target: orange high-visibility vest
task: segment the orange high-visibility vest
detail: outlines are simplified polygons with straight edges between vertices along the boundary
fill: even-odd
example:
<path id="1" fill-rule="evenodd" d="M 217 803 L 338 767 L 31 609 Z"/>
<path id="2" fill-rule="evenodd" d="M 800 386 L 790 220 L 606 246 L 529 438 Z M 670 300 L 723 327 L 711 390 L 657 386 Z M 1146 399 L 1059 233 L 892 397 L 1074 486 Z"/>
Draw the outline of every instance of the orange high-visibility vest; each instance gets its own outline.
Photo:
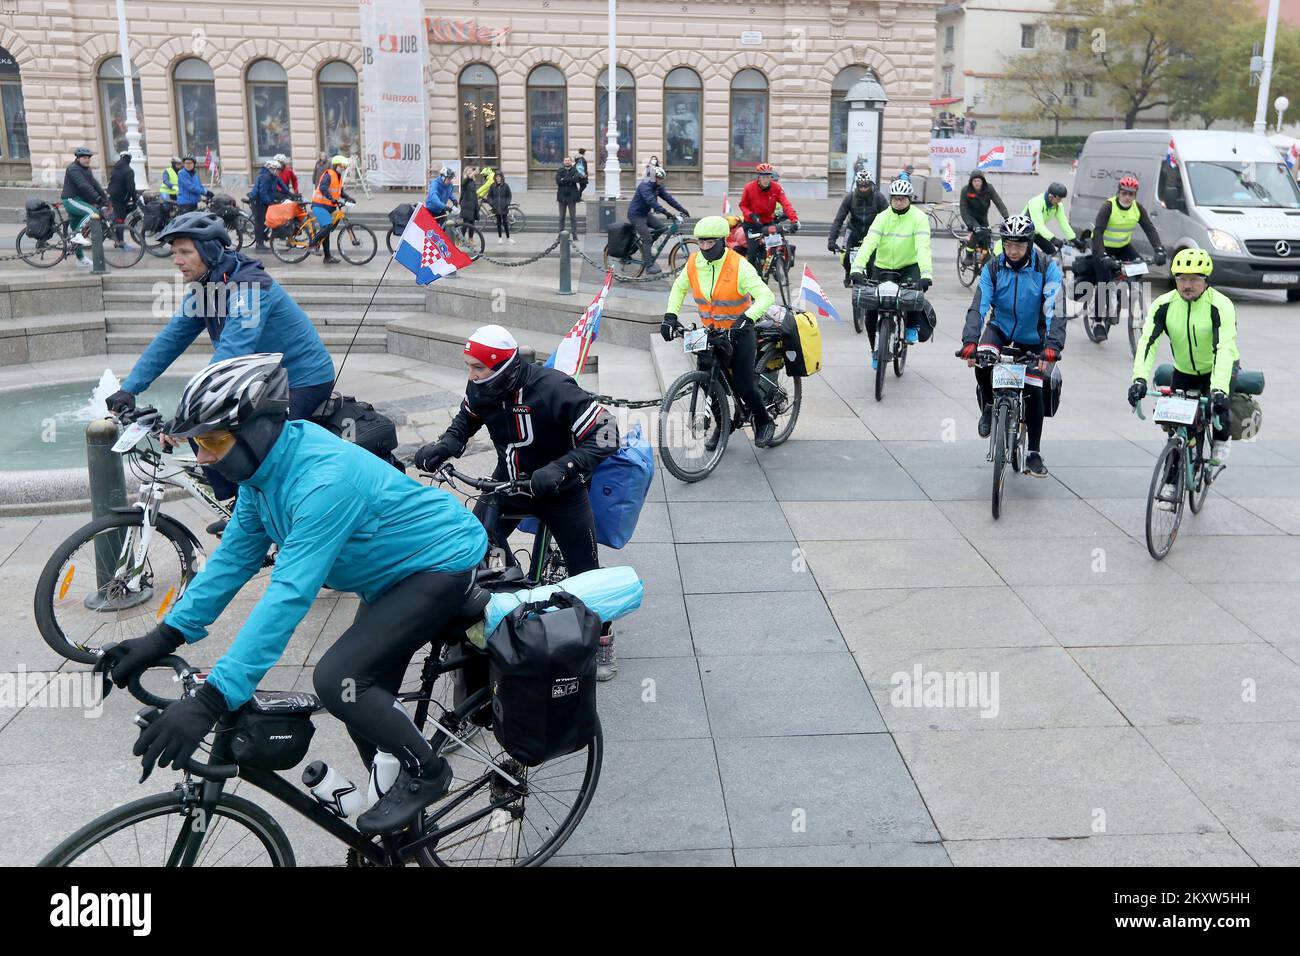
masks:
<path id="1" fill-rule="evenodd" d="M 342 190 L 342 176 L 332 168 L 327 170 L 322 178 L 328 184 L 324 193 L 318 183 L 312 199 L 312 203 L 319 203 L 331 206 L 337 205 L 338 200 Z"/>
<path id="2" fill-rule="evenodd" d="M 741 294 L 738 285 L 739 270 L 742 258 L 736 251 L 728 249 L 724 255 L 722 268 L 715 281 L 710 298 L 703 293 L 697 269 L 697 253 L 690 256 L 686 269 L 690 288 L 704 326 L 716 328 L 730 328 L 753 304 L 752 296 Z"/>

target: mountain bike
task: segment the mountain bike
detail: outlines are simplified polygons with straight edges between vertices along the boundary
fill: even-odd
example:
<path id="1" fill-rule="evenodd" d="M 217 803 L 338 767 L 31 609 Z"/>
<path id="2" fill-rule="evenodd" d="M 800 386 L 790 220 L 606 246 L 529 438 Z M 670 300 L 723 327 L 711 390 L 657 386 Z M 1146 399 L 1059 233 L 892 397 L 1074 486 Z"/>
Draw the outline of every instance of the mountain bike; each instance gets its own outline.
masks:
<path id="1" fill-rule="evenodd" d="M 650 264 L 657 264 L 659 257 L 667 248 L 668 258 L 667 275 L 672 275 L 684 268 L 691 254 L 699 247 L 694 237 L 682 235 L 681 227 L 685 217 L 676 214 L 662 229 L 652 231 L 650 249 L 651 255 Z M 639 238 L 634 237 L 626 257 L 611 257 L 607 241 L 603 251 L 603 263 L 606 270 L 614 269 L 616 275 L 631 278 L 640 277 L 647 268 L 641 254 Z"/>
<path id="2" fill-rule="evenodd" d="M 874 352 L 874 397 L 879 403 L 883 398 L 887 367 L 892 366 L 896 377 L 902 377 L 909 346 L 906 335 L 906 318 L 909 313 L 923 311 L 926 307 L 923 291 L 912 281 L 903 281 L 901 272 L 881 270 L 878 274 L 881 278 L 855 282 L 854 297 L 855 327 L 860 311 L 864 324 L 868 321 L 866 313 L 875 312 L 877 316 Z"/>
<path id="3" fill-rule="evenodd" d="M 658 447 L 664 466 L 682 482 L 697 482 L 708 476 L 719 464 L 731 432 L 752 424 L 752 415 L 733 392 L 730 369 L 724 374 L 722 365 L 715 360 L 714 349 L 730 351 L 729 330 L 690 327 L 682 332 L 684 350 L 696 359 L 697 369 L 682 374 L 668 388 L 660 405 Z M 755 367 L 756 382 L 775 427 L 771 447 L 784 443 L 791 436 L 801 410 L 802 380 L 786 374 L 783 337 L 778 324 L 765 319 L 757 324 L 758 340 Z"/>
<path id="4" fill-rule="evenodd" d="M 1091 315 L 1085 317 L 1085 332 L 1090 341 L 1097 343 L 1106 341 L 1110 327 L 1119 324 L 1121 311 L 1125 313 L 1131 355 L 1135 356 L 1145 320 L 1146 310 L 1145 288 L 1142 277 L 1150 274 L 1149 261 L 1141 258 L 1124 262 L 1108 256 L 1104 260 L 1112 277 L 1108 282 L 1096 284 Z"/>
<path id="5" fill-rule="evenodd" d="M 1037 373 L 1037 364 L 1041 358 L 1037 353 L 1014 346 L 1004 346 L 998 354 L 987 350 L 977 351 L 976 364 L 992 368 L 993 412 L 989 449 L 986 459 L 994 464 L 991 501 L 992 517 L 998 520 L 1002 507 L 1007 468 L 1023 473 L 1026 461 L 1027 427 L 1024 412 L 1024 391 L 1031 368 Z"/>
<path id="6" fill-rule="evenodd" d="M 964 287 L 971 287 L 977 280 L 984 266 L 992 256 L 992 245 L 991 230 L 986 227 L 979 227 L 974 230 L 959 236 L 960 241 L 957 252 L 957 271 L 959 280 Z"/>
<path id="7" fill-rule="evenodd" d="M 50 203 L 54 217 L 53 231 L 48 238 L 41 240 L 34 239 L 27 234 L 26 226 L 19 230 L 15 240 L 15 250 L 21 260 L 35 268 L 52 268 L 80 248 L 87 257 L 91 255 L 91 246 L 72 242 L 70 220 L 60 201 Z M 139 262 L 143 255 L 143 247 L 137 238 L 134 245 L 124 240 L 120 245 L 114 241 L 111 206 L 99 210 L 102 219 L 96 221 L 88 216 L 78 234 L 89 240 L 97 222 L 103 225 L 103 257 L 106 266 L 113 268 L 127 268 Z M 128 219 L 124 229 L 131 230 L 134 240 L 133 223 L 140 217 L 137 210 Z"/>
<path id="8" fill-rule="evenodd" d="M 374 233 L 368 226 L 354 222 L 347 217 L 347 207 L 353 203 L 342 203 L 333 210 L 331 221 L 333 227 L 330 236 L 336 249 L 345 260 L 355 265 L 363 265 L 371 261 L 377 252 L 378 242 Z M 271 252 L 283 262 L 294 264 L 305 260 L 317 245 L 320 228 L 313 214 L 309 213 L 297 219 L 289 235 L 282 237 L 272 236 L 270 240 Z"/>
<path id="9" fill-rule="evenodd" d="M 746 223 L 746 235 L 748 243 L 762 242 L 764 255 L 757 264 L 759 274 L 765 283 L 774 281 L 780 297 L 781 305 L 787 308 L 791 306 L 790 283 L 789 275 L 794 263 L 794 248 L 789 242 L 782 223 L 789 221 L 785 215 L 776 215 L 771 223 L 756 227 Z"/>
<path id="10" fill-rule="evenodd" d="M 207 559 L 204 546 L 185 524 L 161 512 L 167 489 L 182 489 L 224 521 L 231 516 L 191 456 L 165 454 L 160 443 L 164 419 L 153 408 L 140 408 L 118 417 L 127 426 L 112 449 L 124 457 L 129 472 L 140 481 L 137 504 L 117 508 L 72 532 L 52 553 L 38 578 L 34 598 L 34 614 L 38 629 L 45 642 L 64 658 L 83 664 L 95 663 L 105 645 L 140 636 L 161 622 Z"/>
<path id="11" fill-rule="evenodd" d="M 40 866 L 295 866 L 295 855 L 287 835 L 269 812 L 243 796 L 226 791 L 227 781 L 237 779 L 269 794 L 345 845 L 348 866 L 540 866 L 573 834 L 594 796 L 602 764 L 603 738 L 599 723 L 584 748 L 530 768 L 509 756 L 492 733 L 492 698 L 487 679 L 487 654 L 469 638 L 476 626 L 481 629 L 487 590 L 517 590 L 520 584 L 501 584 L 491 572 L 479 572 L 478 583 L 443 633 L 429 635 L 432 646 L 422 665 L 418 689 L 398 693 L 402 705 L 414 705 L 413 722 L 453 769 L 452 789 L 407 830 L 372 836 L 360 833 L 344 814 L 339 794 L 328 804 L 305 789 L 312 766 L 303 771 L 304 789 L 277 772 L 238 762 L 231 749 L 240 714 L 227 714 L 218 721 L 206 750 L 208 761 L 191 757 L 180 769 L 181 779 L 171 790 L 117 806 L 74 832 L 42 859 Z M 307 723 L 322 706 L 314 694 L 260 691 L 242 709 Z M 152 693 L 136 678 L 129 691 L 146 706 L 134 719 L 142 728 L 158 718 L 171 702 Z M 156 664 L 172 669 L 185 697 L 197 692 L 205 677 L 177 656 Z M 481 731 L 472 735 L 463 730 L 468 724 Z"/>
<path id="12" fill-rule="evenodd" d="M 488 528 L 495 527 L 497 519 L 518 520 L 531 518 L 531 515 L 501 512 L 497 496 L 532 495 L 529 479 L 500 480 L 488 478 L 477 478 L 464 474 L 447 463 L 430 475 L 438 484 L 459 491 L 458 482 L 481 493 L 477 496 L 468 496 L 470 501 L 483 500 L 487 502 L 488 510 L 483 523 Z M 529 587 L 558 583 L 568 577 L 568 571 L 559 548 L 555 545 L 550 531 L 544 523 L 538 521 L 531 550 L 527 555 L 529 564 L 523 579 Z M 505 572 L 510 566 L 521 570 L 519 560 L 521 553 L 511 552 L 508 541 L 492 540 L 487 567 Z"/>
<path id="13" fill-rule="evenodd" d="M 1207 456 L 1210 448 L 1212 423 L 1209 396 L 1160 386 L 1152 418 L 1168 435 L 1167 443 L 1156 462 L 1147 497 L 1145 532 L 1148 551 L 1155 560 L 1162 560 L 1171 550 L 1180 527 L 1185 501 L 1195 515 L 1203 509 L 1211 484 L 1223 466 L 1213 465 Z M 1133 410 L 1138 417 L 1145 420 L 1140 400 Z"/>

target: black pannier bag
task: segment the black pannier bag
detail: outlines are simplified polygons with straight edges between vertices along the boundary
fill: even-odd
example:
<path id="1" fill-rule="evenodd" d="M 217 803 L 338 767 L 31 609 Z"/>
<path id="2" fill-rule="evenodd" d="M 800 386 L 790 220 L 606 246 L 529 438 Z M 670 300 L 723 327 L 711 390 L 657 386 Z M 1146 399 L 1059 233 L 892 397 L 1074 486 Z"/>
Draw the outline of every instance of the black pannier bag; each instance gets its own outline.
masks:
<path id="1" fill-rule="evenodd" d="M 25 229 L 28 237 L 38 242 L 48 240 L 54 233 L 55 218 L 53 209 L 49 203 L 38 199 L 28 199 L 25 204 Z"/>
<path id="2" fill-rule="evenodd" d="M 629 223 L 619 223 L 607 231 L 607 243 L 608 253 L 611 258 L 622 259 L 631 258 L 635 256 L 638 241 L 634 226 Z"/>
<path id="3" fill-rule="evenodd" d="M 388 215 L 389 220 L 393 230 L 399 234 L 404 231 L 410 219 L 414 214 L 416 207 L 412 204 L 406 202 L 395 207 Z"/>
<path id="4" fill-rule="evenodd" d="M 162 201 L 148 200 L 141 204 L 142 221 L 144 230 L 148 233 L 156 233 L 162 227 L 164 216 L 164 207 Z"/>
<path id="5" fill-rule="evenodd" d="M 398 444 L 395 422 L 373 409 L 373 405 L 335 392 L 313 413 L 312 420 L 336 435 L 354 443 L 404 471 L 403 467 L 392 455 Z"/>
<path id="6" fill-rule="evenodd" d="M 236 198 L 227 194 L 218 194 L 211 201 L 209 207 L 210 211 L 220 216 L 227 227 L 234 227 L 238 224 L 240 215 Z"/>
<path id="7" fill-rule="evenodd" d="M 320 700 L 309 693 L 280 691 L 256 691 L 253 697 L 237 715 L 231 740 L 231 753 L 239 764 L 265 770 L 290 770 L 304 759 L 315 731 L 309 715 L 321 708 Z"/>
<path id="8" fill-rule="evenodd" d="M 586 748 L 597 732 L 595 662 L 601 627 L 601 619 L 575 596 L 559 590 L 543 601 L 520 605 L 504 618 L 487 641 L 492 699 L 492 724 L 495 736 L 507 753 L 528 767 Z"/>

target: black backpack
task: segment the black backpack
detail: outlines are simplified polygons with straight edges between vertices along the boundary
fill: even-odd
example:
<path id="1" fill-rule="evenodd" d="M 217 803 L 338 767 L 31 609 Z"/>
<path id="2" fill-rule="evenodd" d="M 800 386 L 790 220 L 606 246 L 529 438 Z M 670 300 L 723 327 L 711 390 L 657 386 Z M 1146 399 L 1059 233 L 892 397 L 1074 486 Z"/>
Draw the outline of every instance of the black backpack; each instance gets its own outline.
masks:
<path id="1" fill-rule="evenodd" d="M 389 213 L 388 217 L 393 230 L 400 234 L 405 228 L 415 211 L 415 205 L 408 203 L 404 203 L 397 206 Z"/>
<path id="2" fill-rule="evenodd" d="M 25 230 L 28 237 L 39 242 L 47 240 L 53 235 L 55 219 L 53 209 L 49 203 L 38 199 L 28 199 L 25 204 Z"/>
<path id="3" fill-rule="evenodd" d="M 312 421 L 338 436 L 354 443 L 403 471 L 404 467 L 392 455 L 398 444 L 395 423 L 389 418 L 376 411 L 371 404 L 334 392 L 313 414 Z"/>
<path id="4" fill-rule="evenodd" d="M 492 725 L 497 740 L 510 755 L 528 767 L 580 750 L 589 744 L 597 730 L 595 660 L 600 637 L 601 619 L 575 596 L 559 590 L 545 600 L 521 605 L 510 612 L 488 639 L 490 685 L 492 689 Z"/>

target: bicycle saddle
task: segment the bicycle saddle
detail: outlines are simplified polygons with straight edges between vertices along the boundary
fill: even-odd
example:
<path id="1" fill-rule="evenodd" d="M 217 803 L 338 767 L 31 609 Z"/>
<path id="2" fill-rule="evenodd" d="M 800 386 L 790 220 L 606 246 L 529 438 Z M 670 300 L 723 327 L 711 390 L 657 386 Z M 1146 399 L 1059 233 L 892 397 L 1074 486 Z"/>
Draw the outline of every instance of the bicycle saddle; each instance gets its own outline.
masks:
<path id="1" fill-rule="evenodd" d="M 245 707 L 255 713 L 285 716 L 305 716 L 323 708 L 318 696 L 310 693 L 294 691 L 275 691 L 257 690 Z"/>

